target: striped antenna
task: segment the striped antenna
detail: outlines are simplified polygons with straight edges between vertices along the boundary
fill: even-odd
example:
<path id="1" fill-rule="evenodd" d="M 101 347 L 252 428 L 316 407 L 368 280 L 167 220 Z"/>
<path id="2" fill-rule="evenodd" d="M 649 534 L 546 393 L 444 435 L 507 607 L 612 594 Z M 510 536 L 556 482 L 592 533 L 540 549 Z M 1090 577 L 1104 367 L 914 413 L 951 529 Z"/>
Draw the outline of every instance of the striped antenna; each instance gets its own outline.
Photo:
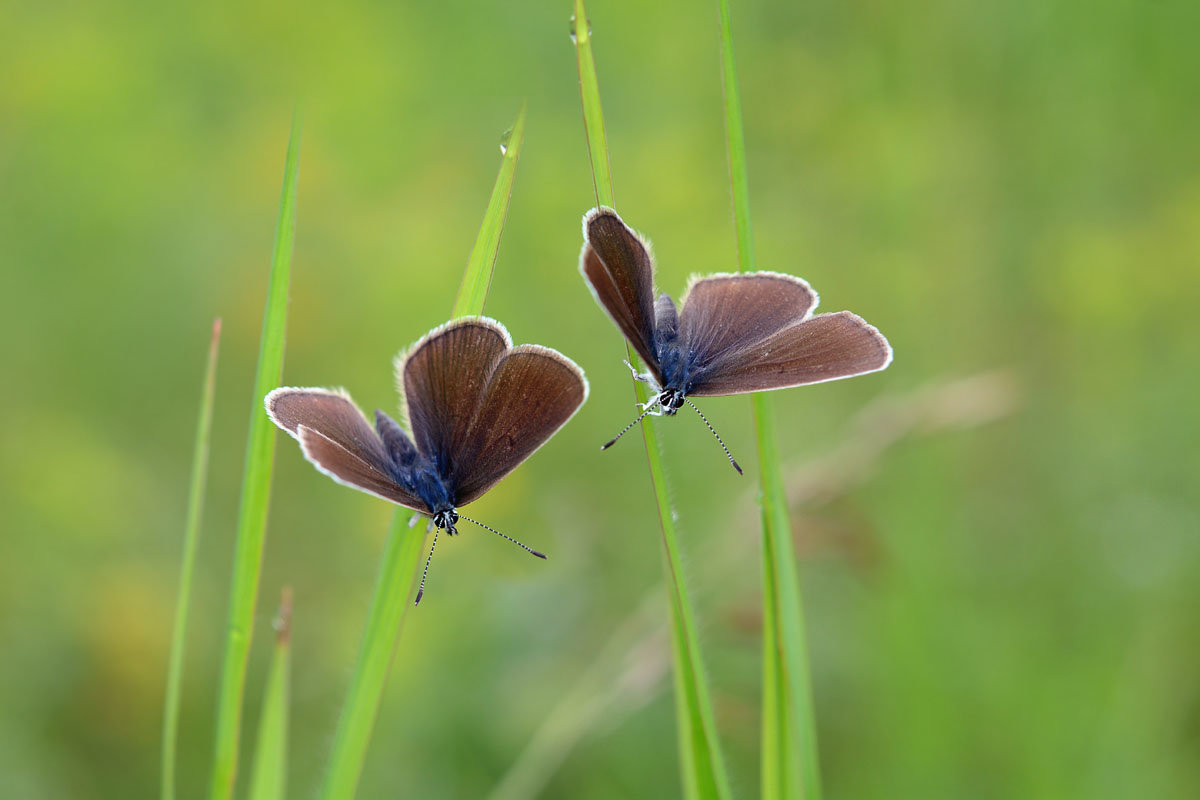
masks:
<path id="1" fill-rule="evenodd" d="M 684 397 L 685 401 L 694 409 L 717 440 L 727 456 L 730 462 L 739 475 L 743 474 L 742 470 L 719 435 L 700 410 L 691 400 Z"/>

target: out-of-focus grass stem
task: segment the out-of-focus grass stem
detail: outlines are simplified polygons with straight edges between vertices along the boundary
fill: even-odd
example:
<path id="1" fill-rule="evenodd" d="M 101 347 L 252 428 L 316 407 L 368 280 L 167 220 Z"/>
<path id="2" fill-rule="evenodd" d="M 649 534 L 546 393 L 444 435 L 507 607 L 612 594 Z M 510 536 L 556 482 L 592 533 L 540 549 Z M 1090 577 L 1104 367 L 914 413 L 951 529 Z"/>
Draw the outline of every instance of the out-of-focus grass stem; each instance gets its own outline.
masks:
<path id="1" fill-rule="evenodd" d="M 763 675 L 761 780 L 763 800 L 790 799 L 819 800 L 821 793 L 814 717 L 812 707 L 805 631 L 797 567 L 769 397 L 761 392 L 751 398 L 757 433 L 762 501 L 764 591 L 763 595 Z M 718 0 L 721 59 L 730 178 L 740 271 L 755 270 L 744 135 L 733 48 L 729 0 Z"/>
<path id="2" fill-rule="evenodd" d="M 295 226 L 301 122 L 299 111 L 293 118 L 286 159 L 283 183 L 251 408 L 241 498 L 237 520 L 233 573 L 224 658 L 218 697 L 215 749 L 210 797 L 214 800 L 230 800 L 234 794 L 247 668 L 260 580 L 277 430 L 264 412 L 263 399 L 281 380 L 285 342 L 287 310 Z"/>
<path id="3" fill-rule="evenodd" d="M 173 800 L 175 796 L 175 779 L 178 723 L 187 626 L 207 476 L 221 323 L 218 317 L 213 324 L 204 379 L 192 461 L 191 482 L 188 499 L 179 586 L 168 665 L 163 719 L 161 793 L 162 800 Z"/>
<path id="4" fill-rule="evenodd" d="M 274 652 L 265 688 L 248 800 L 286 800 L 287 751 L 289 710 L 292 603 L 292 591 L 288 586 L 282 590 L 280 605 L 274 624 L 276 636 Z"/>

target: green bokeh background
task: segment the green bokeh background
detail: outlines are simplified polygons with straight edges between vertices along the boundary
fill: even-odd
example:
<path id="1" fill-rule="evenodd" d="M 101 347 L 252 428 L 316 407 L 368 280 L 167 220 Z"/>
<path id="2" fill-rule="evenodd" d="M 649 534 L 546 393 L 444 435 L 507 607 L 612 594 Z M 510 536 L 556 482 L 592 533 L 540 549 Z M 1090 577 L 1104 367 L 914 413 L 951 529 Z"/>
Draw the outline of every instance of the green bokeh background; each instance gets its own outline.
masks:
<path id="1" fill-rule="evenodd" d="M 445 3 L 5 4 L 0 32 L 0 420 L 0 797 L 141 798 L 157 792 L 160 714 L 196 405 L 210 319 L 224 317 L 211 477 L 185 677 L 180 774 L 184 798 L 206 790 L 221 638 L 250 393 L 289 119 L 297 98 L 307 107 L 285 382 L 345 385 L 366 408 L 394 408 L 390 357 L 447 316 L 497 168 L 499 137 L 528 99 L 528 130 L 488 306 L 518 340 L 560 348 L 589 372 L 592 398 L 565 431 L 473 508 L 474 515 L 552 555 L 546 564 L 473 529 L 438 551 L 425 601 L 405 627 L 359 796 L 453 798 L 485 796 L 660 577 L 660 546 L 639 442 L 596 451 L 634 412 L 619 339 L 576 273 L 580 216 L 593 202 L 565 2 Z M 759 265 L 804 276 L 822 293 L 824 310 L 852 309 L 882 328 L 898 355 L 885 374 L 776 394 L 781 450 L 791 468 L 823 458 L 852 432 L 859 409 L 952 378 L 1002 368 L 1020 401 L 991 424 L 915 432 L 870 461 L 866 477 L 796 511 L 827 793 L 830 798 L 1107 798 L 1200 796 L 1200 414 L 1200 103 L 1199 5 L 1190 2 L 749 0 L 733 3 Z M 735 268 L 720 100 L 715 3 L 592 0 L 591 13 L 620 211 L 654 240 L 661 287 L 677 293 L 689 273 Z M 274 601 L 284 583 L 296 589 L 291 797 L 312 797 L 325 761 L 375 578 L 389 507 L 322 478 L 281 438 L 246 714 L 256 721 Z M 685 415 L 662 426 L 672 490 L 696 590 L 717 713 L 739 797 L 757 791 L 759 566 L 752 420 L 745 397 L 702 404 L 749 474 L 739 480 L 702 426 Z M 678 797 L 671 694 L 644 651 L 649 700 L 611 703 L 552 773 L 543 797 Z"/>

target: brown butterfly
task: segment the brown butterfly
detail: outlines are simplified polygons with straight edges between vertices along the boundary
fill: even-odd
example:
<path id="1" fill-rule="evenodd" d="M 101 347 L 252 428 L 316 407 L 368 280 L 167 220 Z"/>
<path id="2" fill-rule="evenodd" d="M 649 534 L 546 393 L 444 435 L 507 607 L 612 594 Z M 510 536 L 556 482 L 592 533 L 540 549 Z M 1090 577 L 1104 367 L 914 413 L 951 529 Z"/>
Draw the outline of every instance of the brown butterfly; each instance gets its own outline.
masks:
<path id="1" fill-rule="evenodd" d="M 454 534 L 460 517 L 498 534 L 542 559 L 547 556 L 458 513 L 458 508 L 474 501 L 524 461 L 569 420 L 588 396 L 588 384 L 580 367 L 557 351 L 536 345 L 514 346 L 505 328 L 495 320 L 479 317 L 455 320 L 432 330 L 395 361 L 396 379 L 410 436 L 398 423 L 381 410 L 376 410 L 374 430 L 345 390 L 281 387 L 267 394 L 264 405 L 271 420 L 298 440 L 305 457 L 320 471 L 338 482 L 428 515 L 436 529 L 416 599 L 419 603 L 439 530 Z"/>
<path id="2" fill-rule="evenodd" d="M 717 438 L 736 470 L 742 471 L 710 424 L 688 397 L 731 395 L 798 386 L 850 377 L 884 369 L 892 361 L 892 349 L 881 333 L 860 317 L 847 311 L 812 316 L 819 298 L 804 280 L 790 275 L 766 271 L 693 277 L 685 290 L 679 309 L 666 293 L 655 296 L 652 259 L 649 243 L 624 223 L 614 210 L 601 206 L 588 212 L 583 219 L 584 242 L 579 268 L 596 299 L 649 368 L 649 373 L 634 377 L 650 384 L 654 392 L 640 416 L 601 448 L 605 449 L 648 414 L 673 416 L 685 402 L 692 406 Z"/>

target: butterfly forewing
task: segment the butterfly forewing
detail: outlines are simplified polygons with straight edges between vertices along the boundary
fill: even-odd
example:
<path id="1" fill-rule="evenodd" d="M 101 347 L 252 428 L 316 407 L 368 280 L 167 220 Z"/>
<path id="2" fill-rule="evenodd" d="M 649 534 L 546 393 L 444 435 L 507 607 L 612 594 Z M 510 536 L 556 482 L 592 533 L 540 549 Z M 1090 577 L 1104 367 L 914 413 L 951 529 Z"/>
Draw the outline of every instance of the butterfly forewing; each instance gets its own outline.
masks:
<path id="1" fill-rule="evenodd" d="M 588 393 L 581 371 L 570 360 L 552 350 L 531 344 L 511 349 L 511 338 L 500 324 L 484 317 L 455 321 L 425 337 L 401 363 L 400 368 L 411 431 L 419 449 L 431 459 L 458 506 L 466 504 L 483 493 L 540 447 L 579 407 Z"/>
<path id="2" fill-rule="evenodd" d="M 455 498 L 458 505 L 464 505 L 475 499 L 524 461 L 566 423 L 586 399 L 588 388 L 582 372 L 573 362 L 555 351 L 535 345 L 522 345 L 508 352 L 500 361 L 491 377 L 461 452 L 455 455 L 457 461 Z"/>
<path id="3" fill-rule="evenodd" d="M 783 388 L 839 379 L 881 370 L 891 362 L 892 350 L 886 339 L 872 326 L 855 314 L 844 312 L 819 315 L 790 326 L 752 345 L 728 351 L 722 358 L 712 361 L 697 377 L 689 394 L 695 396 L 719 396 Z"/>
<path id="4" fill-rule="evenodd" d="M 693 280 L 685 293 L 679 318 L 679 331 L 689 351 L 696 355 L 700 369 L 719 362 L 728 355 L 762 341 L 784 329 L 805 319 L 817 304 L 817 295 L 804 281 L 793 276 L 770 272 L 719 274 Z"/>
<path id="5" fill-rule="evenodd" d="M 406 404 L 410 431 L 419 449 L 435 463 L 444 479 L 456 481 L 456 464 L 463 463 L 459 457 L 493 369 L 512 343 L 506 331 L 499 323 L 483 318 L 470 318 L 452 322 L 435 330 L 418 342 L 408 354 L 397 362 L 398 383 Z"/>
<path id="6" fill-rule="evenodd" d="M 585 243 L 581 256 L 580 268 L 598 301 L 647 365 L 657 372 L 657 359 L 654 352 L 654 311 L 652 258 L 646 244 L 610 209 L 602 207 L 591 211 L 584 218 Z"/>
<path id="7" fill-rule="evenodd" d="M 397 484 L 391 476 L 390 462 L 382 442 L 349 396 L 342 392 L 313 388 L 285 388 L 273 390 L 266 396 L 265 404 L 268 414 L 275 423 L 300 441 L 304 454 L 318 469 L 339 482 L 409 507 L 425 510 L 417 497 Z"/>

